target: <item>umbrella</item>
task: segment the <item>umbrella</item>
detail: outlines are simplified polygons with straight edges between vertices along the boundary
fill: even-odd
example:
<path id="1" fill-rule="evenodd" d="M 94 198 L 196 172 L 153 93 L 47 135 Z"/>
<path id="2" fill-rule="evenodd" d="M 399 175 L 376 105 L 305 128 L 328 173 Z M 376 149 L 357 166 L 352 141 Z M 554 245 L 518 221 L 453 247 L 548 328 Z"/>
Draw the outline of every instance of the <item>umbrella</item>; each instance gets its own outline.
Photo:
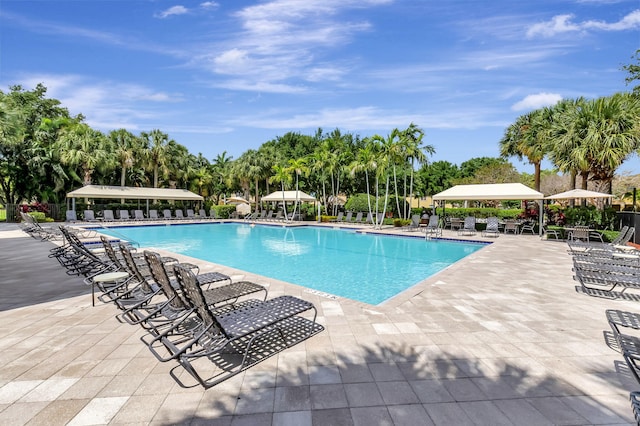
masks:
<path id="1" fill-rule="evenodd" d="M 572 199 L 595 198 L 612 198 L 613 196 L 609 194 L 598 192 L 581 189 L 574 189 L 569 191 L 568 191 L 546 197 L 545 199 Z"/>
<path id="2" fill-rule="evenodd" d="M 230 197 L 225 200 L 226 205 L 227 204 L 249 204 L 249 201 L 241 197 Z"/>

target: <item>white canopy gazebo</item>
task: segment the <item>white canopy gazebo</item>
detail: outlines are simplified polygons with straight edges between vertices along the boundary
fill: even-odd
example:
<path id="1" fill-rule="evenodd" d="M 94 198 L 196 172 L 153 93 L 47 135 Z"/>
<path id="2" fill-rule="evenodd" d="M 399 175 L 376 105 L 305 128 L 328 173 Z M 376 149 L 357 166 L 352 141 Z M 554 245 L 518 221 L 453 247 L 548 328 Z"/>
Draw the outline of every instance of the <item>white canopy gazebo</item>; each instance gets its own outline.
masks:
<path id="1" fill-rule="evenodd" d="M 546 199 L 556 200 L 557 199 L 575 199 L 598 198 L 612 198 L 614 195 L 610 194 L 598 192 L 581 189 L 575 189 L 556 194 L 546 197 Z"/>
<path id="2" fill-rule="evenodd" d="M 75 198 L 112 199 L 147 200 L 147 212 L 148 210 L 148 200 L 176 200 L 203 201 L 203 197 L 190 191 L 183 189 L 155 188 L 116 186 L 87 185 L 70 192 L 66 196 L 72 200 L 72 210 L 75 210 Z"/>
<path id="3" fill-rule="evenodd" d="M 538 200 L 539 208 L 540 233 L 542 232 L 543 218 L 543 206 L 544 194 L 541 193 L 520 183 L 504 183 L 502 184 L 492 184 L 458 185 L 441 192 L 432 197 L 434 201 L 444 200 L 458 200 L 462 201 L 469 200 Z"/>
<path id="4" fill-rule="evenodd" d="M 313 202 L 317 200 L 314 197 L 302 191 L 276 191 L 261 198 L 261 201 L 270 202 L 289 201 L 294 201 Z"/>

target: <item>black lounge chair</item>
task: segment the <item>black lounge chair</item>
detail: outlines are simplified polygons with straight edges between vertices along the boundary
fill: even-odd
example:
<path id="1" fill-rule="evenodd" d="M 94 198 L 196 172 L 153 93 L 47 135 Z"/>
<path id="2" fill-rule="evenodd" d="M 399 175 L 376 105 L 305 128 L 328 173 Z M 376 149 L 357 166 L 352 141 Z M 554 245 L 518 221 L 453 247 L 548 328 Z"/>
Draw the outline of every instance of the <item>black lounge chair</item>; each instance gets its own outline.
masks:
<path id="1" fill-rule="evenodd" d="M 322 331 L 323 327 L 315 322 L 317 311 L 312 303 L 290 296 L 282 296 L 265 301 L 254 301 L 234 310 L 221 313 L 214 312 L 207 303 L 201 287 L 197 284 L 196 276 L 188 269 L 176 264 L 175 273 L 186 300 L 190 305 L 192 314 L 174 322 L 173 327 L 155 338 L 153 343 L 161 343 L 169 354 L 169 358 L 174 359 L 204 388 L 209 388 L 294 345 Z M 208 378 L 204 378 L 198 373 L 194 363 L 198 361 L 208 362 L 207 371 L 211 371 L 211 362 L 216 368 Z M 195 321 L 199 324 L 195 329 L 191 327 L 187 336 L 179 332 L 180 328 L 186 323 Z M 176 366 L 170 373 L 179 385 L 187 387 L 175 372 Z M 151 344 L 149 349 L 160 359 L 168 359 L 157 354 L 157 345 Z M 313 319 L 308 319 L 299 315 L 313 310 Z"/>

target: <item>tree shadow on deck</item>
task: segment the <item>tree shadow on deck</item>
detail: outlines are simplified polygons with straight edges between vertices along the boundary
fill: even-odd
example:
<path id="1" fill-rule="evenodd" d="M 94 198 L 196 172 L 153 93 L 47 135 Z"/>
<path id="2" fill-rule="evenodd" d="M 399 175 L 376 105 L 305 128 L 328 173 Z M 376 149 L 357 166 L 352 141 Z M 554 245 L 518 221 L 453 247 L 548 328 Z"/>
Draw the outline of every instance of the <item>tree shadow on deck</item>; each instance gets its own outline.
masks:
<path id="1" fill-rule="evenodd" d="M 559 377 L 546 374 L 540 366 L 527 366 L 524 358 L 474 359 L 440 350 L 402 345 L 396 347 L 384 346 L 346 348 L 345 354 L 336 356 L 302 355 L 293 348 L 281 353 L 278 360 L 261 364 L 229 381 L 205 391 L 196 411 L 184 412 L 179 424 L 210 424 L 214 418 L 217 424 L 237 424 L 267 425 L 284 423 L 321 425 L 384 424 L 458 424 L 615 424 L 632 422 L 632 412 L 628 402 L 628 389 L 622 384 L 618 394 L 595 398 L 588 395 L 589 389 L 580 389 Z M 595 386 L 609 386 L 616 374 L 613 365 L 611 371 L 592 371 L 586 381 Z M 160 412 L 153 422 L 159 424 L 176 424 L 175 412 L 170 421 L 164 421 Z"/>

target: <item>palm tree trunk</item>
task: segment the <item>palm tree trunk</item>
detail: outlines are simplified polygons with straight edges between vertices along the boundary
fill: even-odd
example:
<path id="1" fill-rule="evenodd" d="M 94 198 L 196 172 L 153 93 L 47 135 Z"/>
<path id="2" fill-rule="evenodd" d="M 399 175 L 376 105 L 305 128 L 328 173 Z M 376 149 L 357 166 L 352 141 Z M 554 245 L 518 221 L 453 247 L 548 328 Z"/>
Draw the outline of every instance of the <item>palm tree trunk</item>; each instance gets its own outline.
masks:
<path id="1" fill-rule="evenodd" d="M 394 178 L 394 182 L 396 201 L 396 205 L 398 213 L 399 214 L 400 214 L 399 195 L 397 186 L 397 182 L 396 167 L 394 163 L 393 170 Z M 388 196 L 388 184 L 387 186 L 387 190 L 385 195 Z M 384 209 L 386 210 L 386 200 L 385 203 Z"/>
<path id="2" fill-rule="evenodd" d="M 534 165 L 534 186 L 536 191 L 540 192 L 541 182 L 541 162 L 535 162 Z"/>

